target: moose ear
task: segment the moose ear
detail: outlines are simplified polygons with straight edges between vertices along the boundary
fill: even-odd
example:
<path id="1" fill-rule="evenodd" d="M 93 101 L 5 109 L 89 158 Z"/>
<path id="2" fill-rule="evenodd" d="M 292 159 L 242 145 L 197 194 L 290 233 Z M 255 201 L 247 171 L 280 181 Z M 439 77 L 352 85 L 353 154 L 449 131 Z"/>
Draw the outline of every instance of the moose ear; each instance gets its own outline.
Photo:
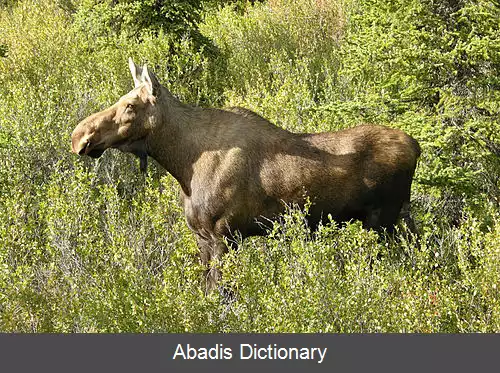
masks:
<path id="1" fill-rule="evenodd" d="M 157 98 L 161 90 L 160 89 L 160 85 L 155 75 L 150 71 L 149 70 L 145 64 L 142 69 L 141 80 L 141 81 L 145 83 L 149 94 Z"/>
<path id="2" fill-rule="evenodd" d="M 135 64 L 131 57 L 129 57 L 129 68 L 134 81 L 135 87 L 137 87 L 143 82 L 142 77 L 142 75 L 143 71 L 141 67 Z"/>

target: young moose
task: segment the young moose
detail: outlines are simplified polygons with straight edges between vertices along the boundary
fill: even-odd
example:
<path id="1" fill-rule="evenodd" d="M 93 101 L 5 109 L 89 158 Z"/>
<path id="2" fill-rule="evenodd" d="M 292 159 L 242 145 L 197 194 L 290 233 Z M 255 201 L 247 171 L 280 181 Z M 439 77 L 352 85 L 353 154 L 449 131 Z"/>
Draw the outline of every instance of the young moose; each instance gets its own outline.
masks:
<path id="1" fill-rule="evenodd" d="M 214 288 L 221 274 L 212 261 L 219 258 L 228 250 L 223 239 L 238 231 L 243 238 L 253 235 L 264 235 L 269 222 L 278 217 L 288 203 L 303 206 L 308 197 L 311 202 L 307 223 L 313 228 L 329 214 L 337 221 L 360 219 L 365 228 L 392 230 L 402 209 L 409 220 L 410 189 L 420 149 L 416 140 L 399 130 L 381 126 L 365 125 L 336 132 L 309 134 L 295 134 L 279 128 L 253 112 L 239 108 L 224 110 L 194 107 L 181 103 L 163 86 L 145 65 L 141 68 L 129 58 L 129 66 L 136 87 L 108 109 L 92 115 L 78 124 L 72 135 L 72 152 L 97 158 L 108 148 L 116 148 L 139 156 L 141 170 L 146 171 L 148 155 L 152 157 L 176 178 L 182 189 L 181 196 L 188 226 L 195 234 L 199 246 L 202 263 L 207 267 L 206 278 L 208 289 Z"/>

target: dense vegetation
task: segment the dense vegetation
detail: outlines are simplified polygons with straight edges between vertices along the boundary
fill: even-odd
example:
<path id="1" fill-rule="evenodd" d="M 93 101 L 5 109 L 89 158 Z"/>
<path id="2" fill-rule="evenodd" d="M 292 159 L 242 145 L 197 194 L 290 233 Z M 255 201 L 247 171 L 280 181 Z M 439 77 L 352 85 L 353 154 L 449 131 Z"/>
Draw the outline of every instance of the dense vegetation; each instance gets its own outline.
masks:
<path id="1" fill-rule="evenodd" d="M 500 5 L 494 0 L 271 0 L 252 3 L 244 1 L 62 0 L 13 0 L 0 2 L 0 331 L 68 332 L 72 331 L 125 332 L 444 332 L 500 331 Z M 418 239 L 401 224 L 395 237 L 379 237 L 375 232 L 363 230 L 358 222 L 324 225 L 317 233 L 306 230 L 303 211 L 290 210 L 267 237 L 246 240 L 223 260 L 225 287 L 234 290 L 231 299 L 215 292 L 206 296 L 199 284 L 202 271 L 196 255 L 197 249 L 179 208 L 177 182 L 154 163 L 146 179 L 139 174 L 135 158 L 109 149 L 99 161 L 77 157 L 69 152 L 70 133 L 80 119 L 113 103 L 133 86 L 126 63 L 128 55 L 153 67 L 160 79 L 177 96 L 190 104 L 219 107 L 239 105 L 249 108 L 288 130 L 314 132 L 346 128 L 364 121 L 402 128 L 419 140 L 423 150 L 412 192 L 413 214 L 420 232 Z"/>

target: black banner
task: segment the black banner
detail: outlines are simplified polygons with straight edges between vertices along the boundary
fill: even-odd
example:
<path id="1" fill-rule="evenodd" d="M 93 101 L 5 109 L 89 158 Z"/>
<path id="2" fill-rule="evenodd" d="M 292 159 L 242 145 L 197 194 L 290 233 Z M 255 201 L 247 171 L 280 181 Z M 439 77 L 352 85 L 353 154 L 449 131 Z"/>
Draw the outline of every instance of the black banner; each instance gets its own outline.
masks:
<path id="1" fill-rule="evenodd" d="M 44 334 L 2 334 L 0 338 L 0 358 L 1 370 L 7 372 L 221 372 L 277 372 L 400 372 L 478 372 L 498 370 L 500 339 L 499 335 L 432 335 L 374 334 L 326 335 L 298 334 L 247 335 L 239 334 L 186 335 L 166 334 L 138 335 L 125 334 L 119 335 L 94 334 L 66 335 Z"/>

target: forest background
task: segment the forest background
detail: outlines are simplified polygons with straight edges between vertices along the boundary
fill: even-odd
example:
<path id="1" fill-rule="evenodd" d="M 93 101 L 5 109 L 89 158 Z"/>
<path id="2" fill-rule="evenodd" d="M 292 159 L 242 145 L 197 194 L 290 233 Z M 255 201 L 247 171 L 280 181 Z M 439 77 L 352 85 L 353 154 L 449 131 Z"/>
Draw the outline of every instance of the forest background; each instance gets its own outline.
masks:
<path id="1" fill-rule="evenodd" d="M 269 0 L 255 3 L 241 0 L 58 0 L 3 0 L 0 4 L 0 332 L 500 332 L 500 6 L 497 0 Z M 243 106 L 255 111 L 277 125 L 295 132 L 316 132 L 351 127 L 361 123 L 377 123 L 403 129 L 420 141 L 423 151 L 412 188 L 412 211 L 420 234 L 417 240 L 402 223 L 393 239 L 362 229 L 359 222 L 323 225 L 316 233 L 306 229 L 303 211 L 291 209 L 271 231 L 269 237 L 247 239 L 222 260 L 224 286 L 233 290 L 233 298 L 217 292 L 205 295 L 200 283 L 203 270 L 196 257 L 197 249 L 178 203 L 178 185 L 162 168 L 153 163 L 146 178 L 140 175 L 135 157 L 109 149 L 98 161 L 70 154 L 70 132 L 82 118 L 111 104 L 134 86 L 126 65 L 129 55 L 138 63 L 147 62 L 165 86 L 184 102 L 207 107 Z"/>

